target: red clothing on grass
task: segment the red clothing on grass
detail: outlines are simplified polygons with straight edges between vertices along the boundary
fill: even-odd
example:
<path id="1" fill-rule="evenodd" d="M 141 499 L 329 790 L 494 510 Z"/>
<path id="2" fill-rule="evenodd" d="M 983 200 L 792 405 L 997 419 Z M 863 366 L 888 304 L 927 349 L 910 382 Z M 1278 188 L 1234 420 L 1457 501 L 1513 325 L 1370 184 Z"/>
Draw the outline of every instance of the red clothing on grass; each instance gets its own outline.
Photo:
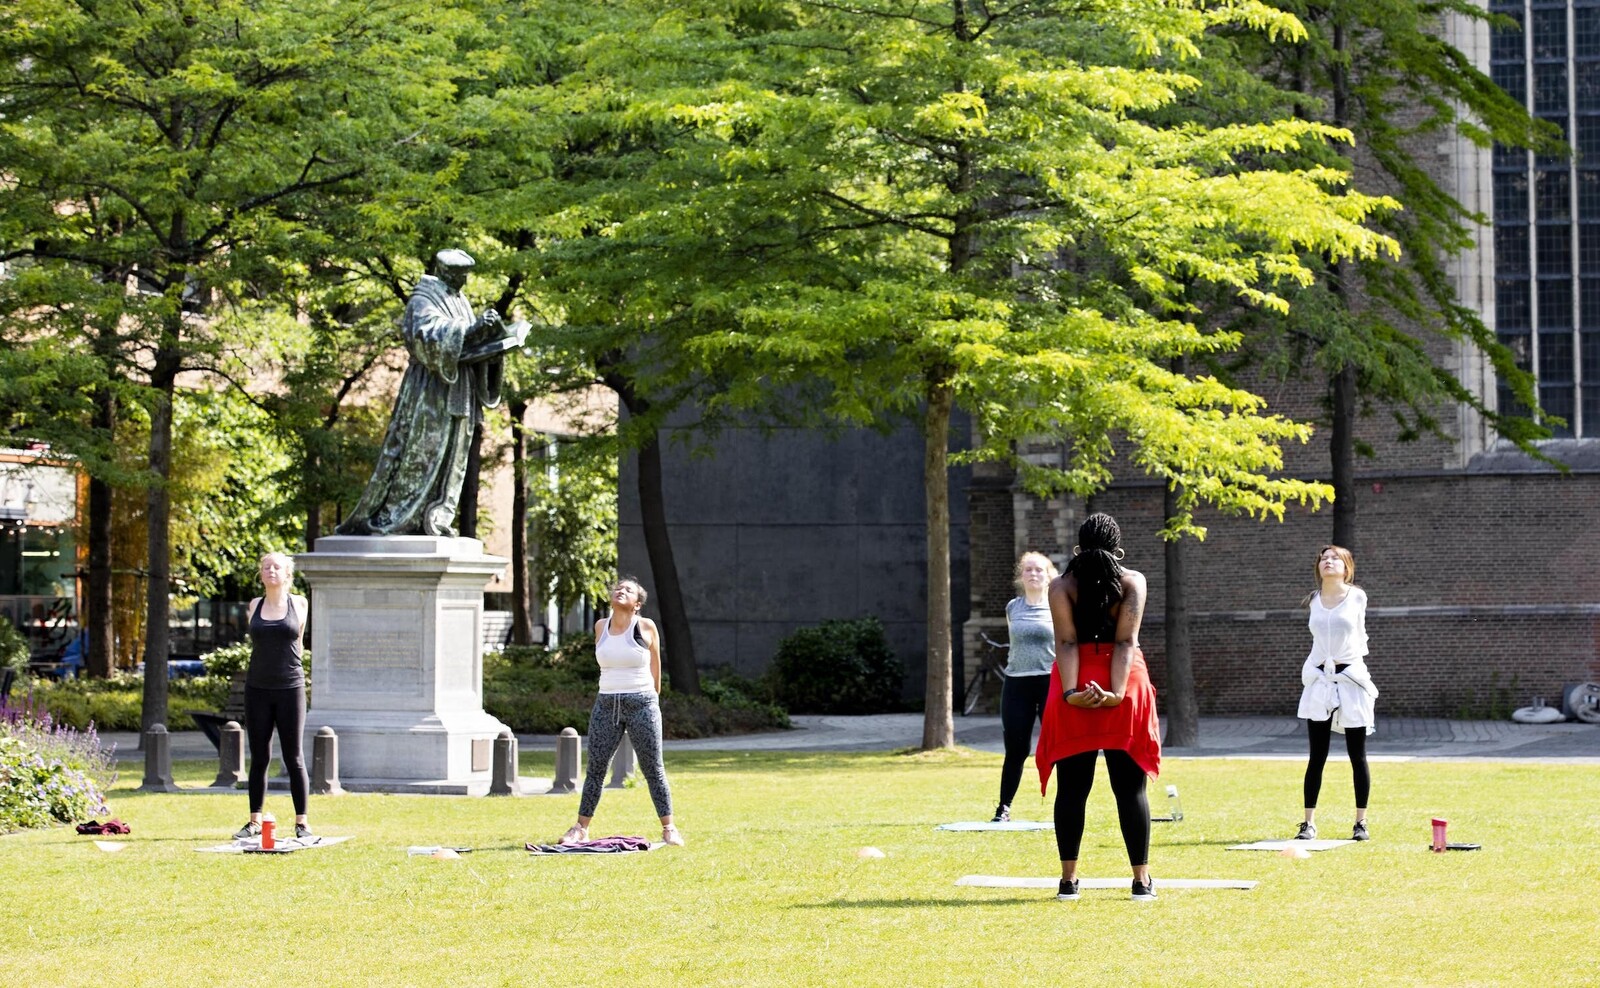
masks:
<path id="1" fill-rule="evenodd" d="M 1053 667 L 1035 755 L 1043 795 L 1056 761 L 1082 752 L 1109 749 L 1125 750 L 1151 778 L 1159 775 L 1160 741 L 1156 699 L 1142 651 L 1135 648 L 1130 664 L 1129 675 L 1123 702 L 1111 708 L 1082 708 L 1069 705 L 1063 698 L 1059 663 Z M 1091 679 L 1109 688 L 1113 645 L 1109 643 L 1080 643 L 1077 687 L 1082 689 Z"/>

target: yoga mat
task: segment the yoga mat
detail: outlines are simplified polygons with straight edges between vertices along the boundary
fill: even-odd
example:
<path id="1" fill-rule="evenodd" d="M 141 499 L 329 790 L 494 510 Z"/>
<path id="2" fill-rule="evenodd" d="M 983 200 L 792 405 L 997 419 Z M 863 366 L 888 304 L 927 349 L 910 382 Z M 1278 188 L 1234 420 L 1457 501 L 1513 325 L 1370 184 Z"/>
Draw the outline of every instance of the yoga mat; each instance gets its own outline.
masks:
<path id="1" fill-rule="evenodd" d="M 957 880 L 955 884 L 959 886 L 1002 888 L 1057 889 L 1060 878 L 1045 878 L 969 875 Z M 1252 880 L 1212 879 L 1188 879 L 1168 878 L 1156 876 L 1155 881 L 1157 893 L 1169 889 L 1227 889 L 1250 890 L 1258 883 Z M 1118 878 L 1079 878 L 1080 889 L 1129 889 L 1132 877 Z"/>
<path id="2" fill-rule="evenodd" d="M 959 822 L 938 825 L 934 829 L 941 831 L 1030 831 L 1053 830 L 1053 823 L 1017 820 L 1006 822 L 993 822 L 981 821 Z"/>
<path id="3" fill-rule="evenodd" d="M 443 850 L 449 850 L 459 854 L 469 853 L 473 851 L 473 847 L 465 846 L 430 845 L 426 846 L 411 846 L 407 848 L 407 856 L 431 856 Z"/>
<path id="4" fill-rule="evenodd" d="M 1356 842 L 1349 839 L 1313 839 L 1307 840 L 1288 839 L 1284 840 L 1265 840 L 1229 846 L 1228 850 L 1280 851 L 1291 848 L 1298 848 L 1308 851 L 1319 851 L 1331 849 Z"/>
<path id="5" fill-rule="evenodd" d="M 215 853 L 255 853 L 262 854 L 291 853 L 301 850 L 325 847 L 352 839 L 351 835 L 344 836 L 279 839 L 275 842 L 277 846 L 274 850 L 262 850 L 259 845 L 259 838 L 237 840 L 221 845 L 194 848 L 196 852 Z"/>

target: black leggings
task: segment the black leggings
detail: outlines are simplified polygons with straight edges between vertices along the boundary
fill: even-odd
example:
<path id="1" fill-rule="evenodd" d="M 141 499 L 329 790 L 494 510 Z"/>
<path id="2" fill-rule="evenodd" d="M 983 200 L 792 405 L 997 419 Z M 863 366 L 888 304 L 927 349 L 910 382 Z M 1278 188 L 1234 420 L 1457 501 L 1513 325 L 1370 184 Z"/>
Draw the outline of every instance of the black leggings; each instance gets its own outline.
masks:
<path id="1" fill-rule="evenodd" d="M 1150 812 L 1146 789 L 1146 773 L 1125 750 L 1105 749 L 1106 762 L 1118 809 L 1119 821 L 1130 864 L 1135 867 L 1147 865 L 1151 828 Z M 1085 822 L 1085 806 L 1094 781 L 1094 773 L 1098 752 L 1088 751 L 1056 762 L 1057 792 L 1054 815 L 1055 833 L 1061 861 L 1077 861 Z"/>
<path id="2" fill-rule="evenodd" d="M 1304 778 L 1304 808 L 1311 809 L 1316 808 L 1322 782 L 1323 770 L 1330 750 L 1332 723 L 1331 719 L 1322 721 L 1308 720 L 1310 754 Z M 1356 807 L 1363 810 L 1367 808 L 1370 791 L 1370 777 L 1366 754 L 1367 731 L 1365 727 L 1346 729 L 1345 736 L 1347 752 L 1352 765 Z"/>
<path id="3" fill-rule="evenodd" d="M 306 718 L 306 697 L 304 688 L 265 689 L 247 686 L 245 692 L 245 718 L 250 750 L 248 785 L 250 813 L 260 813 L 264 802 L 273 730 L 277 731 L 281 755 L 288 773 L 295 815 L 305 815 L 309 785 L 302 750 L 302 741 Z"/>
<path id="4" fill-rule="evenodd" d="M 1001 778 L 999 803 L 1007 806 L 1011 804 L 1019 787 L 1025 761 L 1032 751 L 1033 731 L 1035 724 L 1041 720 L 1049 690 L 1050 676 L 1046 675 L 1004 676 L 1000 708 L 1005 752 Z"/>

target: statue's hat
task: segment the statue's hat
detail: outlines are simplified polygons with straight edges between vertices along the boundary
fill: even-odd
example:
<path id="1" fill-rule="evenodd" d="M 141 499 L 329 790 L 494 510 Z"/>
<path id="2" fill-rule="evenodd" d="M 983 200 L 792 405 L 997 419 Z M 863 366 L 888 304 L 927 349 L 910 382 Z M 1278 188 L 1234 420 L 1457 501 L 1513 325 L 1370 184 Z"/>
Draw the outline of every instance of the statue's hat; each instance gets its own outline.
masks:
<path id="1" fill-rule="evenodd" d="M 435 263 L 442 268 L 472 268 L 475 264 L 474 259 L 463 250 L 452 248 L 439 251 L 435 256 Z"/>

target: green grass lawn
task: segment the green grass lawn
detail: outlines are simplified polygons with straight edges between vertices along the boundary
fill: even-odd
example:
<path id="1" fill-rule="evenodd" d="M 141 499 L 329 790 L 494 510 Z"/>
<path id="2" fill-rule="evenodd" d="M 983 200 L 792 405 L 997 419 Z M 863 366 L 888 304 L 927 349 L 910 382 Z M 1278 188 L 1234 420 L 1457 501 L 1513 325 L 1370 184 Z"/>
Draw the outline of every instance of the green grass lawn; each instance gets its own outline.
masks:
<path id="1" fill-rule="evenodd" d="M 280 857 L 194 854 L 193 847 L 222 842 L 245 819 L 245 795 L 149 795 L 118 789 L 111 810 L 134 827 L 123 852 L 105 853 L 67 828 L 0 838 L 0 871 L 7 884 L 0 985 L 630 985 L 1305 985 L 1593 985 L 1600 839 L 1600 772 L 1593 767 L 1504 763 L 1375 763 L 1371 841 L 1291 861 L 1272 853 L 1224 851 L 1226 844 L 1291 835 L 1299 817 L 1300 762 L 1169 759 L 1162 781 L 1180 786 L 1187 820 L 1156 825 L 1151 862 L 1156 877 L 1258 879 L 1253 892 L 1161 890 L 1157 903 L 1131 903 L 1125 886 L 1060 904 L 1050 892 L 955 887 L 962 874 L 1049 876 L 1059 872 L 1051 833 L 934 833 L 936 823 L 987 817 L 993 807 L 1000 757 L 960 750 L 936 755 L 671 753 L 668 762 L 687 848 L 613 857 L 533 858 L 522 842 L 555 839 L 575 815 L 576 796 L 491 799 L 366 795 L 313 799 L 311 819 L 321 833 L 356 835 L 340 846 Z M 1081 873 L 1097 878 L 1128 875 L 1104 769 L 1092 798 Z M 659 834 L 644 786 L 606 792 L 593 833 Z M 1323 836 L 1345 836 L 1349 822 L 1349 768 L 1330 758 L 1322 816 Z M 1482 852 L 1435 855 L 1427 852 L 1430 815 L 1449 817 L 1452 839 L 1482 842 Z M 456 862 L 405 856 L 407 844 L 469 844 L 478 850 Z M 1025 781 L 1016 816 L 1048 820 L 1050 811 Z M 214 765 L 182 764 L 180 782 L 208 782 Z M 550 775 L 550 757 L 524 757 L 524 774 Z M 267 807 L 288 820 L 288 797 L 274 793 Z M 885 859 L 857 858 L 864 845 L 886 851 Z"/>

